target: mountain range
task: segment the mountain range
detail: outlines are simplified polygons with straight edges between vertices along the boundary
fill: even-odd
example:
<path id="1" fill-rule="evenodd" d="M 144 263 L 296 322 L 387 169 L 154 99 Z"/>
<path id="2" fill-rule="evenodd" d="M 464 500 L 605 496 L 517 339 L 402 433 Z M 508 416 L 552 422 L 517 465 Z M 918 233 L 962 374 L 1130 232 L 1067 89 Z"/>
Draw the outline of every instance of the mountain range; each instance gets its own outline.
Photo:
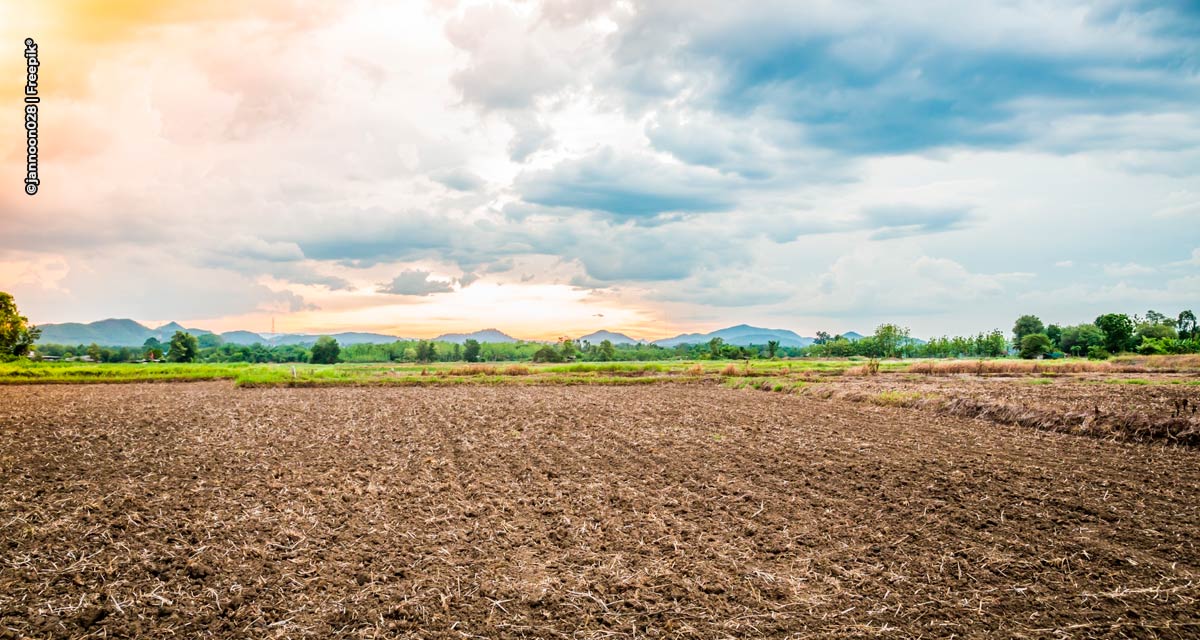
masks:
<path id="1" fill-rule="evenodd" d="M 74 345 L 95 343 L 105 346 L 142 346 L 149 337 L 167 343 L 176 331 L 185 331 L 197 336 L 213 334 L 215 332 L 197 328 L 186 328 L 174 321 L 152 329 L 131 319 L 107 319 L 90 323 L 68 323 L 39 325 L 43 332 L 38 342 Z M 717 338 L 734 345 L 765 345 L 768 341 L 777 340 L 783 347 L 803 347 L 813 344 L 814 338 L 802 336 L 786 329 L 771 329 L 742 324 L 706 333 L 687 333 L 664 339 L 651 341 L 636 339 L 624 334 L 605 330 L 597 331 L 576 339 L 596 344 L 608 340 L 617 345 L 648 344 L 670 347 L 680 344 L 701 344 Z M 224 342 L 241 345 L 262 344 L 267 346 L 290 345 L 312 345 L 322 334 L 260 334 L 248 331 L 232 331 L 217 334 Z M 511 343 L 521 341 L 493 327 L 470 333 L 448 333 L 439 336 L 434 340 L 461 344 L 471 338 L 483 343 Z M 376 333 L 344 332 L 329 334 L 341 344 L 382 343 L 415 339 Z M 852 340 L 862 339 L 862 335 L 852 331 L 841 335 Z"/>
<path id="2" fill-rule="evenodd" d="M 694 333 L 683 334 L 667 339 L 654 341 L 658 346 L 670 347 L 680 344 L 696 344 L 709 342 L 714 338 L 721 338 L 726 344 L 741 345 L 765 345 L 770 341 L 777 340 L 783 347 L 804 347 L 813 344 L 814 338 L 801 336 L 792 331 L 783 329 L 768 329 L 741 324 L 704 334 Z"/>
<path id="3" fill-rule="evenodd" d="M 461 344 L 465 343 L 468 339 L 473 339 L 481 343 L 512 343 L 520 341 L 494 328 L 490 328 L 470 333 L 449 333 L 438 336 L 433 340 L 437 341 Z"/>
<path id="4" fill-rule="evenodd" d="M 212 331 L 196 328 L 186 328 L 174 321 L 152 329 L 130 319 L 107 319 L 90 323 L 67 323 L 38 325 L 42 332 L 39 342 L 71 345 L 96 343 L 105 346 L 140 346 L 152 337 L 166 344 L 176 331 L 184 331 L 197 336 L 212 335 Z M 271 346 L 284 345 L 312 345 L 322 334 L 259 334 L 247 331 L 231 331 L 217 335 L 225 342 L 241 345 L 260 344 Z M 374 343 L 387 343 L 405 339 L 395 336 L 373 333 L 346 332 L 331 334 L 341 344 Z"/>

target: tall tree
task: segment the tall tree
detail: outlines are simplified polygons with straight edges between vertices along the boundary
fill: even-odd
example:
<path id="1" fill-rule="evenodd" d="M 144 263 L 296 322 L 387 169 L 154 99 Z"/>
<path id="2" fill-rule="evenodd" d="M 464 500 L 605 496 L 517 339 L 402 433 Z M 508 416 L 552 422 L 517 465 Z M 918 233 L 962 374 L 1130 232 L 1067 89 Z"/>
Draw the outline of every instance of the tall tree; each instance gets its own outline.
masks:
<path id="1" fill-rule="evenodd" d="M 1180 313 L 1176 322 L 1176 326 L 1180 339 L 1192 339 L 1200 336 L 1197 335 L 1197 319 L 1195 314 L 1190 310 L 1185 310 Z"/>
<path id="2" fill-rule="evenodd" d="M 1045 333 L 1045 328 L 1042 322 L 1037 316 L 1031 315 L 1023 315 L 1016 320 L 1013 330 L 1014 342 L 1019 346 L 1024 336 L 1037 333 Z"/>
<path id="3" fill-rule="evenodd" d="M 898 349 L 904 342 L 909 332 L 907 328 L 901 327 L 897 324 L 880 324 L 876 329 L 874 336 L 876 342 L 883 357 L 894 357 L 898 355 Z"/>
<path id="4" fill-rule="evenodd" d="M 767 343 L 767 348 L 768 358 L 774 359 L 779 348 L 780 344 L 780 340 L 769 340 Z"/>
<path id="5" fill-rule="evenodd" d="M 478 362 L 480 358 L 481 345 L 476 339 L 467 339 L 464 344 L 463 356 L 466 362 Z"/>
<path id="6" fill-rule="evenodd" d="M 724 340 L 719 337 L 713 337 L 708 343 L 709 350 L 713 359 L 719 359 L 721 356 Z"/>
<path id="7" fill-rule="evenodd" d="M 27 354 L 42 333 L 37 327 L 28 323 L 28 319 L 20 314 L 14 299 L 10 294 L 0 291 L 0 356 L 23 356 Z"/>
<path id="8" fill-rule="evenodd" d="M 1059 347 L 1063 330 L 1058 324 L 1051 324 L 1046 327 L 1046 335 L 1051 341 L 1055 348 Z"/>
<path id="9" fill-rule="evenodd" d="M 1094 324 L 1105 333 L 1105 349 L 1115 355 L 1132 347 L 1132 339 L 1134 331 L 1134 324 L 1128 315 L 1111 313 L 1099 316 Z"/>
<path id="10" fill-rule="evenodd" d="M 181 331 L 176 331 L 173 335 L 169 343 L 169 347 L 167 359 L 173 362 L 194 362 L 198 356 L 199 346 L 197 338 L 189 333 Z"/>
<path id="11" fill-rule="evenodd" d="M 339 360 L 341 349 L 339 344 L 335 339 L 330 336 L 320 336 L 312 347 L 310 361 L 316 364 L 336 364 Z"/>
<path id="12" fill-rule="evenodd" d="M 606 362 L 614 360 L 616 355 L 613 343 L 609 340 L 605 339 L 600 344 L 598 348 L 599 360 Z"/>

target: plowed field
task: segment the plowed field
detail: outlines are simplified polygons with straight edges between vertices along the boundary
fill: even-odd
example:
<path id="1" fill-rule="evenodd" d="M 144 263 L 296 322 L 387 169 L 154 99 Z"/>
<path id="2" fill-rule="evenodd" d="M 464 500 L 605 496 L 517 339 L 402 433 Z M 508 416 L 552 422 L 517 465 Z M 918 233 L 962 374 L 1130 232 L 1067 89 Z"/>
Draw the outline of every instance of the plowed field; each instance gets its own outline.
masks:
<path id="1" fill-rule="evenodd" d="M 243 389 L 217 383 L 0 387 L 0 637 L 365 637 L 508 638 L 961 636 L 1104 637 L 1200 636 L 1200 465 L 1195 448 L 1119 442 L 835 398 L 734 390 L 711 384 L 637 386 Z"/>

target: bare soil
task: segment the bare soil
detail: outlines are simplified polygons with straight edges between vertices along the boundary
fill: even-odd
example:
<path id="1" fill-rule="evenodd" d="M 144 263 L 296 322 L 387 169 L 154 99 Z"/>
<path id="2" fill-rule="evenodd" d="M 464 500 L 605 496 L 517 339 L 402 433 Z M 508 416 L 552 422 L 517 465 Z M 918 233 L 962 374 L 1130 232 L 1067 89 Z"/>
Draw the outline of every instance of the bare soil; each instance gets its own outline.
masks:
<path id="1" fill-rule="evenodd" d="M 1194 637 L 1200 633 L 1200 466 L 1195 449 L 1109 441 L 868 403 L 702 386 L 239 389 L 222 383 L 0 387 L 0 637 L 413 637 L 430 638 L 797 637 Z"/>
<path id="2" fill-rule="evenodd" d="M 900 404 L 963 417 L 982 418 L 996 422 L 1111 439 L 1200 447 L 1200 389 L 1194 375 L 1146 375 L 1132 379 L 1141 384 L 1131 384 L 1129 375 L 1067 375 L 1050 378 L 1042 377 L 975 376 L 971 375 L 931 376 L 890 373 L 876 376 L 847 376 L 839 378 L 832 384 L 817 384 L 804 390 L 816 395 L 854 401 Z"/>

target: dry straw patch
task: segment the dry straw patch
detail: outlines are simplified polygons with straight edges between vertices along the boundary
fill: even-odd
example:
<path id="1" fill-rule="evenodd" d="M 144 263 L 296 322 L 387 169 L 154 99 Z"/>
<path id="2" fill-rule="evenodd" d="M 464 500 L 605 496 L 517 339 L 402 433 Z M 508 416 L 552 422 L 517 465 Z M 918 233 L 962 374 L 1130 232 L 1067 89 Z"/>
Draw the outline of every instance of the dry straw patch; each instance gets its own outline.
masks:
<path id="1" fill-rule="evenodd" d="M 932 375 L 958 375 L 962 374 L 983 375 L 1024 375 L 1044 373 L 1092 373 L 1141 372 L 1146 370 L 1138 365 L 1118 365 L 1105 361 L 1072 361 L 1058 362 L 1050 360 L 974 360 L 928 361 L 915 362 L 906 369 L 910 373 Z"/>

